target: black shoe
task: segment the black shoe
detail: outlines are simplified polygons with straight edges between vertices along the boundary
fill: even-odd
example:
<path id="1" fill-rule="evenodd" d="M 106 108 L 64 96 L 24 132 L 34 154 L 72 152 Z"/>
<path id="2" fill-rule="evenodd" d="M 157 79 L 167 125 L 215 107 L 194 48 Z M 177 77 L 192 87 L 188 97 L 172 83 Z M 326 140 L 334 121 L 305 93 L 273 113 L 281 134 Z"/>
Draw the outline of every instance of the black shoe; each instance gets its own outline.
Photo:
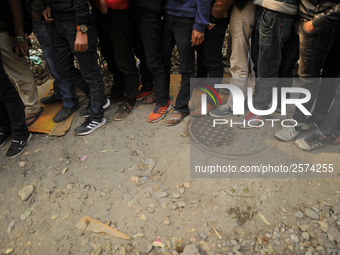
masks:
<path id="1" fill-rule="evenodd" d="M 46 105 L 55 103 L 56 102 L 60 102 L 61 100 L 56 98 L 55 94 L 51 94 L 53 95 L 47 96 L 45 97 L 40 99 L 40 101 L 41 103 Z"/>
<path id="2" fill-rule="evenodd" d="M 123 98 L 124 97 L 115 97 L 117 98 L 110 97 L 110 100 L 112 104 L 120 104 L 124 103 Z"/>
<path id="3" fill-rule="evenodd" d="M 11 144 L 6 154 L 6 157 L 9 158 L 14 158 L 18 156 L 23 152 L 26 147 L 32 136 L 32 134 L 30 133 L 25 137 L 27 138 L 19 139 L 13 139 Z"/>
<path id="4" fill-rule="evenodd" d="M 122 103 L 113 118 L 116 121 L 120 121 L 126 119 L 130 114 L 134 108 L 135 105 L 132 106 L 125 102 L 123 104 Z"/>
<path id="5" fill-rule="evenodd" d="M 85 135 L 89 134 L 98 128 L 102 126 L 106 123 L 106 119 L 104 116 L 102 119 L 98 120 L 92 119 L 91 117 L 87 117 L 85 121 L 79 126 L 74 130 L 75 134 L 80 135 Z"/>
<path id="6" fill-rule="evenodd" d="M 11 133 L 9 130 L 8 132 L 4 131 L 0 131 L 0 148 L 5 144 L 11 135 Z"/>
<path id="7" fill-rule="evenodd" d="M 80 116 L 84 117 L 88 117 L 90 114 L 90 105 L 89 105 L 79 111 Z M 108 99 L 106 99 L 105 104 L 103 106 L 104 112 L 110 105 L 110 100 Z"/>
<path id="8" fill-rule="evenodd" d="M 63 106 L 62 107 L 53 118 L 53 121 L 56 123 L 60 122 L 66 119 L 74 113 L 78 108 L 78 106 L 72 108 L 68 108 Z"/>

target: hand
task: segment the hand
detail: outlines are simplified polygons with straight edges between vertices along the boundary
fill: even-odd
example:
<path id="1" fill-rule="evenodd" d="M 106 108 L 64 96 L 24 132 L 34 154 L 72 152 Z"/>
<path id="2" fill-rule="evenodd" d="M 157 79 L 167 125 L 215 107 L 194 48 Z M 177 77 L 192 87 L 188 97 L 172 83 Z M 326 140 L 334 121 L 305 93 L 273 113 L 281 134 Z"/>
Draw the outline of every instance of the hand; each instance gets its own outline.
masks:
<path id="1" fill-rule="evenodd" d="M 192 32 L 192 36 L 191 40 L 192 44 L 191 46 L 197 46 L 201 44 L 204 40 L 204 33 L 196 31 L 194 28 Z"/>
<path id="2" fill-rule="evenodd" d="M 108 12 L 108 8 L 106 4 L 105 0 L 100 0 L 99 3 L 99 9 L 102 14 L 106 15 Z"/>
<path id="3" fill-rule="evenodd" d="M 308 21 L 304 23 L 304 28 L 306 32 L 310 33 L 314 32 L 314 29 L 312 21 Z"/>
<path id="4" fill-rule="evenodd" d="M 51 7 L 49 6 L 47 6 L 42 13 L 44 18 L 47 23 L 52 23 L 54 20 L 52 16 L 52 14 Z"/>
<path id="5" fill-rule="evenodd" d="M 22 57 L 28 52 L 29 48 L 29 47 L 26 40 L 23 42 L 15 42 L 15 53 L 17 58 L 20 57 Z"/>
<path id="6" fill-rule="evenodd" d="M 77 31 L 76 38 L 74 45 L 74 48 L 76 52 L 85 52 L 88 48 L 88 37 L 87 33 L 82 33 L 81 31 Z"/>
<path id="7" fill-rule="evenodd" d="M 213 29 L 214 28 L 216 24 L 209 24 L 207 27 L 207 28 L 209 31 Z"/>

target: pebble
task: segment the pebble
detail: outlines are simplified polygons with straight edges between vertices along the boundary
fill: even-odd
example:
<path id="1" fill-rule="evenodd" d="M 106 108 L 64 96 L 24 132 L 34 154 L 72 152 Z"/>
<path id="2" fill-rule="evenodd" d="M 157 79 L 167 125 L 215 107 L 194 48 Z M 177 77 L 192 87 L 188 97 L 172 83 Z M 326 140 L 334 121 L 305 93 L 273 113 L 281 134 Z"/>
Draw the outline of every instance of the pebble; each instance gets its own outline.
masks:
<path id="1" fill-rule="evenodd" d="M 312 209 L 310 208 L 306 208 L 305 213 L 306 216 L 311 219 L 318 220 L 319 218 L 319 214 Z"/>
<path id="2" fill-rule="evenodd" d="M 12 248 L 8 248 L 10 249 L 6 249 L 5 252 L 6 255 L 10 254 L 15 250 Z"/>
<path id="3" fill-rule="evenodd" d="M 146 221 L 147 219 L 148 218 L 144 215 L 146 214 L 142 214 L 140 217 L 141 220 Z"/>
<path id="4" fill-rule="evenodd" d="M 326 222 L 320 221 L 319 222 L 320 228 L 322 232 L 327 232 L 328 228 L 328 224 Z"/>
<path id="5" fill-rule="evenodd" d="M 80 192 L 79 192 L 75 194 L 75 198 L 80 199 L 87 199 L 88 197 L 88 195 L 86 191 L 82 191 Z"/>
<path id="6" fill-rule="evenodd" d="M 184 255 L 200 255 L 201 253 L 200 254 L 199 249 L 197 245 L 193 244 L 185 246 L 183 253 L 180 254 Z"/>
<path id="7" fill-rule="evenodd" d="M 18 192 L 19 195 L 23 202 L 24 201 L 25 201 L 29 199 L 29 198 L 32 194 L 34 190 L 34 187 L 31 185 L 27 185 Z"/>
<path id="8" fill-rule="evenodd" d="M 172 210 L 176 210 L 177 209 L 177 205 L 173 204 L 169 205 L 169 206 Z"/>
<path id="9" fill-rule="evenodd" d="M 331 226 L 328 228 L 327 235 L 328 233 L 328 237 L 332 242 L 333 240 L 336 241 L 338 244 L 340 241 L 340 234 L 339 229 L 338 231 L 335 227 Z"/>
<path id="10" fill-rule="evenodd" d="M 169 196 L 169 193 L 165 191 L 163 191 L 159 193 L 158 197 L 160 198 L 164 198 Z"/>
<path id="11" fill-rule="evenodd" d="M 340 226 L 340 220 L 335 223 L 339 226 Z"/>
<path id="12" fill-rule="evenodd" d="M 180 193 L 183 194 L 184 194 L 185 190 L 185 188 L 183 186 L 180 190 Z"/>
<path id="13" fill-rule="evenodd" d="M 193 233 L 197 231 L 197 229 L 195 228 L 193 228 L 189 231 Z"/>
<path id="14" fill-rule="evenodd" d="M 51 220 L 55 220 L 56 219 L 60 216 L 58 215 L 52 215 L 51 218 Z"/>
<path id="15" fill-rule="evenodd" d="M 178 207 L 181 208 L 185 206 L 187 204 L 185 202 L 181 201 L 179 202 L 178 203 Z"/>
<path id="16" fill-rule="evenodd" d="M 291 238 L 296 244 L 299 240 L 298 237 L 294 234 L 293 235 L 292 233 Z"/>
<path id="17" fill-rule="evenodd" d="M 147 207 L 146 211 L 149 213 L 153 214 L 154 212 L 155 214 L 155 209 L 151 207 Z"/>
<path id="18" fill-rule="evenodd" d="M 66 189 L 69 190 L 73 189 L 74 185 L 75 184 L 70 184 L 72 183 L 66 185 Z"/>
<path id="19" fill-rule="evenodd" d="M 301 218 L 299 219 L 303 218 L 304 215 L 303 214 L 301 211 L 298 211 L 294 213 L 294 216 L 297 218 Z"/>
<path id="20" fill-rule="evenodd" d="M 20 163 L 19 161 L 19 167 L 23 168 L 24 166 L 25 168 L 26 162 L 25 161 L 21 161 Z"/>
<path id="21" fill-rule="evenodd" d="M 202 240 L 206 240 L 208 236 L 205 232 L 201 232 L 199 235 L 199 236 Z"/>
<path id="22" fill-rule="evenodd" d="M 310 238 L 308 233 L 306 232 L 304 232 L 303 231 L 302 236 L 305 240 L 309 240 L 309 238 Z"/>
<path id="23" fill-rule="evenodd" d="M 163 224 L 167 226 L 171 225 L 169 224 L 171 223 L 167 220 L 163 221 Z"/>

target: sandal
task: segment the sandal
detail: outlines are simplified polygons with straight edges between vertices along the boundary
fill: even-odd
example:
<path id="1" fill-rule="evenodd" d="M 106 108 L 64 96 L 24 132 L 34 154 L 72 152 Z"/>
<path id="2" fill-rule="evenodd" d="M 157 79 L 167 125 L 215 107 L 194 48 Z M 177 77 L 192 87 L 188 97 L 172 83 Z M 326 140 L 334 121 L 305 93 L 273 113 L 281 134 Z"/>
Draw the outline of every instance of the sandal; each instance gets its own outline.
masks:
<path id="1" fill-rule="evenodd" d="M 329 141 L 331 143 L 335 145 L 340 143 L 340 131 L 336 131 L 338 132 L 333 133 L 330 138 Z"/>
<path id="2" fill-rule="evenodd" d="M 44 110 L 43 106 L 42 108 L 41 106 L 40 109 L 38 113 L 32 116 L 25 119 L 26 123 L 27 128 L 28 127 L 32 125 L 37 119 Z M 29 122 L 31 119 L 32 121 L 27 124 L 28 120 Z"/>
<path id="3" fill-rule="evenodd" d="M 173 111 L 171 114 L 171 115 L 170 118 L 167 119 L 165 123 L 165 125 L 170 126 L 174 126 L 180 123 L 181 123 L 181 122 L 184 118 L 190 114 L 190 112 L 185 112 Z M 173 116 L 173 114 L 180 114 L 180 116 L 179 117 L 171 117 L 171 116 Z M 172 122 L 173 121 L 175 122 Z"/>

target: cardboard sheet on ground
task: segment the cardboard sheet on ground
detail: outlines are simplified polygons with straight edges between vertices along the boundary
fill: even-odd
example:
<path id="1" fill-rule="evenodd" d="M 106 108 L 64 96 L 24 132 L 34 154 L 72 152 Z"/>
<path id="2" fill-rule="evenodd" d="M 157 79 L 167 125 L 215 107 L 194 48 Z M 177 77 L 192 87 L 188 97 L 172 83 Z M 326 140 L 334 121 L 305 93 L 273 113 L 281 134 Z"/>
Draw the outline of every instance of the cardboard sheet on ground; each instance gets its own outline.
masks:
<path id="1" fill-rule="evenodd" d="M 88 231 L 96 233 L 104 233 L 111 236 L 127 240 L 131 239 L 130 238 L 130 237 L 96 220 L 88 216 L 84 216 L 76 225 L 75 228 L 84 231 Z"/>
<path id="2" fill-rule="evenodd" d="M 69 118 L 62 122 L 58 123 L 53 123 L 53 118 L 60 109 L 62 105 L 61 101 L 53 104 L 47 105 L 42 104 L 39 99 L 39 102 L 44 109 L 44 110 L 40 115 L 36 121 L 28 128 L 30 132 L 46 133 L 52 136 L 63 136 L 70 127 L 75 114 L 76 113 L 72 114 Z M 48 80 L 45 84 L 39 87 L 39 94 L 40 98 L 53 94 L 53 80 Z"/>

